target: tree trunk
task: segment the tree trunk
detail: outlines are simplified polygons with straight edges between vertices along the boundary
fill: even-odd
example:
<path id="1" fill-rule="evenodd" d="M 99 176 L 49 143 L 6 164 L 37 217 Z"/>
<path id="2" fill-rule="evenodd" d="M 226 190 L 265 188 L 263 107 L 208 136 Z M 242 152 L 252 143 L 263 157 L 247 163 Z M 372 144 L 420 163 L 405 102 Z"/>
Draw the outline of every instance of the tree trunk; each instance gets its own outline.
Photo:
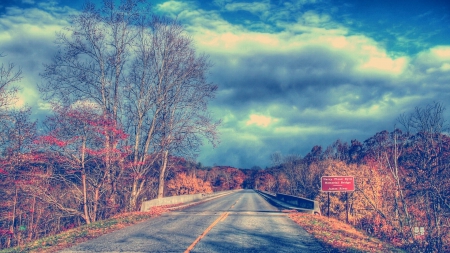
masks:
<path id="1" fill-rule="evenodd" d="M 82 176 L 83 196 L 83 208 L 85 219 L 87 224 L 90 224 L 91 222 L 88 209 L 87 200 L 87 187 L 85 165 L 85 158 L 86 142 L 86 138 L 83 138 L 82 147 L 81 161 L 82 171 Z"/>
<path id="2" fill-rule="evenodd" d="M 100 196 L 100 190 L 101 186 L 99 186 L 95 188 L 94 193 L 94 199 L 93 208 L 91 216 L 92 216 L 91 219 L 94 223 L 97 219 L 97 215 L 99 206 Z"/>
<path id="3" fill-rule="evenodd" d="M 158 194 L 158 199 L 164 197 L 164 192 L 165 174 L 166 170 L 168 161 L 168 155 L 169 151 L 168 150 L 164 151 L 163 162 L 163 163 L 160 169 L 159 181 Z"/>
<path id="4" fill-rule="evenodd" d="M 133 211 L 137 208 L 136 207 L 138 195 L 138 179 L 134 179 L 133 182 L 131 196 L 130 195 L 129 211 Z"/>
<path id="5" fill-rule="evenodd" d="M 84 217 L 86 221 L 87 224 L 90 224 L 90 220 L 88 208 L 87 201 L 87 191 L 86 180 L 86 176 L 83 171 L 82 177 L 83 191 L 83 203 Z"/>

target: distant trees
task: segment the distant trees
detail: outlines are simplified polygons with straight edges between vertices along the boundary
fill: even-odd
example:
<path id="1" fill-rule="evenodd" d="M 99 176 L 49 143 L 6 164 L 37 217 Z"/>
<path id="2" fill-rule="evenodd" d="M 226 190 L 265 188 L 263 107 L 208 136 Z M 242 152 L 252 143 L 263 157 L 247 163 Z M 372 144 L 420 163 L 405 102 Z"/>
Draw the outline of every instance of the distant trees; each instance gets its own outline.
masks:
<path id="1" fill-rule="evenodd" d="M 193 174 L 187 174 L 182 172 L 176 174 L 173 178 L 169 180 L 167 184 L 167 188 L 170 193 L 175 196 L 180 195 L 190 194 L 203 193 L 212 193 L 213 191 L 212 187 L 210 182 L 205 182 L 201 179 L 197 177 Z"/>
<path id="2" fill-rule="evenodd" d="M 350 175 L 355 177 L 356 187 L 355 191 L 348 194 L 348 200 L 345 193 L 330 193 L 331 201 L 330 214 L 344 220 L 347 200 L 349 205 L 349 214 L 350 222 L 374 235 L 384 238 L 411 251 L 434 252 L 445 252 L 449 251 L 450 235 L 449 223 L 450 211 L 450 175 L 449 171 L 450 157 L 450 139 L 444 115 L 445 109 L 441 103 L 434 103 L 416 108 L 409 114 L 400 115 L 398 122 L 403 129 L 396 128 L 393 132 L 382 131 L 369 138 L 362 143 L 353 139 L 350 144 L 338 140 L 324 150 L 319 146 L 314 146 L 311 151 L 302 158 L 286 159 L 280 154 L 273 155 L 274 167 L 255 173 L 255 180 L 258 184 L 258 189 L 271 189 L 276 192 L 298 195 L 321 201 L 323 214 L 326 212 L 327 195 L 320 192 L 320 177 L 326 175 Z M 425 229 L 424 236 L 416 231 L 421 227 Z M 269 178 L 275 178 L 274 184 Z"/>

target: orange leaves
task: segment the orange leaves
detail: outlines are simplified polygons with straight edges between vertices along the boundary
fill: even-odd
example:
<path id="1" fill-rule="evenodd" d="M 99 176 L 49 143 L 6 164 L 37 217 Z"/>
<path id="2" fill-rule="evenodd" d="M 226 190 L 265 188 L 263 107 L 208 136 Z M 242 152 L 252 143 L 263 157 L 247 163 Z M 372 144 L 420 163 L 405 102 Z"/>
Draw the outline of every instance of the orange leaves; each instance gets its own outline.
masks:
<path id="1" fill-rule="evenodd" d="M 324 216 L 311 215 L 303 213 L 291 213 L 289 217 L 318 239 L 326 249 L 331 251 L 346 252 L 360 251 L 365 252 L 402 252 L 394 248 L 390 245 L 379 240 L 368 236 L 360 230 L 358 230 L 351 226 L 333 218 L 328 218 Z"/>
<path id="2" fill-rule="evenodd" d="M 193 175 L 188 175 L 183 172 L 175 175 L 175 177 L 168 181 L 167 186 L 172 195 L 180 195 L 200 193 L 212 193 L 212 188 L 210 182 L 205 182 L 201 179 Z"/>
<path id="3" fill-rule="evenodd" d="M 242 171 L 236 168 L 231 167 L 227 166 L 215 166 L 207 171 L 207 175 L 205 181 L 209 181 L 213 187 L 213 191 L 221 191 L 226 190 L 239 189 L 243 188 L 243 184 L 247 177 Z"/>

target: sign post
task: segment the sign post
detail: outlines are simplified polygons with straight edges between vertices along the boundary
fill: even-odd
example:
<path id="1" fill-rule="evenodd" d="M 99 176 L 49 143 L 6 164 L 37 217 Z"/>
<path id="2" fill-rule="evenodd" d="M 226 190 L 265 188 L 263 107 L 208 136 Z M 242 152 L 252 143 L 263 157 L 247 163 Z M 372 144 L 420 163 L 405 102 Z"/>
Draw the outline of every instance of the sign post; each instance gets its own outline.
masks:
<path id="1" fill-rule="evenodd" d="M 355 189 L 354 177 L 352 176 L 322 176 L 321 181 L 321 191 L 329 193 L 328 194 L 328 216 L 329 218 L 330 204 L 330 192 L 346 192 L 346 219 L 348 224 L 348 192 L 354 191 Z"/>

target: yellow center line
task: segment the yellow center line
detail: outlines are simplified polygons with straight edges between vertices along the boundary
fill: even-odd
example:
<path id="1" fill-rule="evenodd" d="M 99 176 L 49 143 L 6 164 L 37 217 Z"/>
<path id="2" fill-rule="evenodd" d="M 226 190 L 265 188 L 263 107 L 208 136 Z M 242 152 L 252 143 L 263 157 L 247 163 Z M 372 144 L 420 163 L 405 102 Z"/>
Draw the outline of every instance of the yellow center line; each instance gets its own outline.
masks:
<path id="1" fill-rule="evenodd" d="M 224 221 L 227 217 L 229 214 L 229 212 L 226 212 L 225 215 L 223 215 L 222 219 L 219 221 Z"/>
<path id="2" fill-rule="evenodd" d="M 206 235 L 218 222 L 222 221 L 228 216 L 228 212 L 225 212 L 208 227 L 193 243 L 188 247 L 184 253 L 189 253 L 202 238 L 206 236 Z"/>

